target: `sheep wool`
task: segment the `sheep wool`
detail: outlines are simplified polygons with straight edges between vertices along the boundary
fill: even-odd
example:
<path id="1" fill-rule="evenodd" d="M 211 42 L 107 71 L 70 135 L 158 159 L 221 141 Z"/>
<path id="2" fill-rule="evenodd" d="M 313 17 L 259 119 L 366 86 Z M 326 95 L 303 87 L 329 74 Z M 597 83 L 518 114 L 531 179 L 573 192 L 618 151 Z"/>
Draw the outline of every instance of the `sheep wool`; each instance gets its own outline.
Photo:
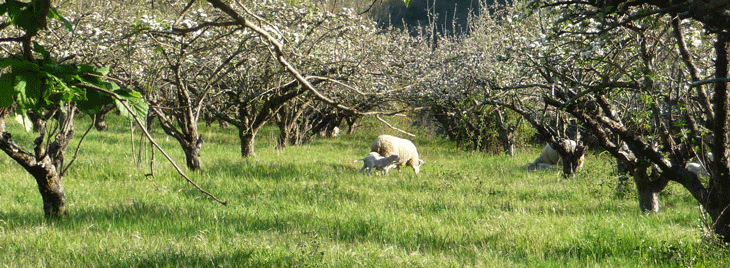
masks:
<path id="1" fill-rule="evenodd" d="M 562 159 L 558 152 L 554 149 L 548 144 L 544 148 L 541 153 L 532 163 L 528 163 L 528 171 L 533 171 L 541 169 L 554 169 L 556 165 L 562 165 Z M 571 151 L 576 148 L 577 144 L 574 140 L 568 140 Z M 583 167 L 583 159 L 579 160 L 578 168 Z"/>
<path id="2" fill-rule="evenodd" d="M 372 144 L 371 148 L 371 152 L 376 152 L 382 155 L 398 154 L 400 156 L 400 160 L 397 165 L 397 169 L 400 171 L 400 166 L 409 166 L 413 168 L 415 173 L 418 174 L 420 167 L 426 161 L 421 160 L 415 145 L 409 140 L 387 135 L 381 135 L 376 138 Z"/>
<path id="3" fill-rule="evenodd" d="M 383 173 L 388 173 L 388 170 L 394 167 L 400 159 L 399 154 L 393 154 L 387 157 L 384 157 L 379 154 L 375 152 L 370 152 L 365 158 L 361 159 L 355 160 L 355 162 L 361 161 L 365 162 L 359 172 L 361 173 L 367 169 L 367 174 L 371 176 L 371 170 L 374 169 L 383 171 Z"/>

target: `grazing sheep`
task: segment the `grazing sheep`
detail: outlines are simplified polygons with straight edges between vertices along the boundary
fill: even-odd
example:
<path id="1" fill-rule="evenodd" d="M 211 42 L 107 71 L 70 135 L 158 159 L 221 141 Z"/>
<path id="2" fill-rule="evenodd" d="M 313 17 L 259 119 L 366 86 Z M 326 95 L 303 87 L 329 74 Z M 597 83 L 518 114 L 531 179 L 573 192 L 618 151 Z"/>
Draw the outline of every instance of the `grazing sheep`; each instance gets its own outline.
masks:
<path id="1" fill-rule="evenodd" d="M 396 168 L 400 171 L 400 166 L 409 166 L 413 168 L 415 173 L 419 174 L 419 166 L 426 162 L 420 159 L 415 145 L 409 140 L 387 135 L 381 135 L 376 138 L 372 144 L 371 148 L 371 152 L 376 152 L 382 155 L 398 154 L 400 158 Z"/>
<path id="2" fill-rule="evenodd" d="M 367 174 L 370 175 L 372 168 L 376 168 L 376 170 L 381 170 L 385 173 L 388 173 L 388 170 L 394 167 L 396 163 L 400 160 L 399 154 L 393 154 L 387 157 L 384 157 L 379 154 L 375 152 L 371 152 L 365 158 L 361 159 L 355 160 L 355 162 L 359 161 L 363 161 L 364 163 L 363 167 L 359 171 L 361 174 L 367 167 Z"/>
<path id="3" fill-rule="evenodd" d="M 550 169 L 554 168 L 554 166 L 562 164 L 562 159 L 558 152 L 552 148 L 548 143 L 542 151 L 539 157 L 536 158 L 532 163 L 528 163 L 528 171 L 534 171 L 540 169 Z M 568 140 L 570 148 L 573 149 L 577 146 L 576 142 L 572 140 Z M 583 164 L 582 158 L 579 163 L 577 168 L 581 168 Z"/>

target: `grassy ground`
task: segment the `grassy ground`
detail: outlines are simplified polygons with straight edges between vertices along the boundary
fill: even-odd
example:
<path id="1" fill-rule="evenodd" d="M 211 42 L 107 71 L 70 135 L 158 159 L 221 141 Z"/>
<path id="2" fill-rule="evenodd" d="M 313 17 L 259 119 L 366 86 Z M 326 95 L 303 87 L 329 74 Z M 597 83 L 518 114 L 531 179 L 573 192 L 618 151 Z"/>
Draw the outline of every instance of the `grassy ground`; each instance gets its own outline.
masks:
<path id="1" fill-rule="evenodd" d="M 574 179 L 565 179 L 553 172 L 526 173 L 524 165 L 538 155 L 538 149 L 523 149 L 516 158 L 465 152 L 439 137 L 422 134 L 413 139 L 426 163 L 417 177 L 410 168 L 384 176 L 366 176 L 356 173 L 361 166 L 353 161 L 366 155 L 371 141 L 380 133 L 397 134 L 375 123 L 367 123 L 356 135 L 317 140 L 305 146 L 274 150 L 276 129 L 267 129 L 257 137 L 256 158 L 241 159 L 235 129 L 204 128 L 203 171 L 187 174 L 209 192 L 229 202 L 228 206 L 219 205 L 184 182 L 158 152 L 154 183 L 144 178 L 151 155 L 134 153 L 128 124 L 117 120 L 109 132 L 92 131 L 64 182 L 69 214 L 67 220 L 52 222 L 43 219 L 41 199 L 34 180 L 4 154 L 0 156 L 0 243 L 0 263 L 7 267 L 285 267 L 297 266 L 354 267 L 462 267 L 728 267 L 730 254 L 705 237 L 697 203 L 678 184 L 671 184 L 661 197 L 663 209 L 659 214 L 641 214 L 632 185 L 617 193 L 615 177 L 608 158 L 601 154 L 588 155 L 585 168 Z M 176 143 L 157 132 L 155 136 L 181 166 L 185 160 Z M 29 144 L 34 135 L 15 132 L 18 143 Z M 77 141 L 89 122 L 82 119 L 77 126 Z"/>

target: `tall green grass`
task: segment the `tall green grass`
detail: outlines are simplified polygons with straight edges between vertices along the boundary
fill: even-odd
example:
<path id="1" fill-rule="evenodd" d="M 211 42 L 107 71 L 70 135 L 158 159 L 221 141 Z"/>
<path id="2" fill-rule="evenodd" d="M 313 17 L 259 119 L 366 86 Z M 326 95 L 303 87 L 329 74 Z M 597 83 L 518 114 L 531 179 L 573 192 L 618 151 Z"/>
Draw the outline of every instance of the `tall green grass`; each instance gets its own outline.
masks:
<path id="1" fill-rule="evenodd" d="M 64 179 L 69 212 L 67 219 L 53 222 L 43 218 L 41 200 L 34 180 L 5 155 L 0 155 L 0 264 L 9 267 L 278 267 L 304 266 L 329 267 L 507 267 L 726 267 L 730 262 L 728 252 L 705 236 L 698 205 L 682 187 L 672 183 L 661 197 L 663 212 L 656 214 L 641 214 L 631 185 L 618 193 L 608 156 L 601 154 L 588 154 L 585 168 L 570 180 L 552 172 L 526 173 L 524 166 L 538 155 L 538 148 L 524 148 L 516 158 L 463 151 L 441 137 L 423 133 L 412 139 L 426 163 L 417 177 L 410 168 L 375 177 L 359 174 L 360 163 L 352 162 L 368 154 L 370 142 L 380 133 L 399 134 L 373 121 L 366 121 L 354 135 L 343 135 L 334 139 L 318 139 L 306 145 L 276 150 L 276 128 L 267 128 L 257 137 L 255 158 L 241 158 L 235 130 L 201 126 L 205 144 L 202 151 L 203 171 L 187 173 L 199 185 L 230 204 L 222 207 L 187 184 L 157 152 L 154 178 L 145 179 L 151 154 L 131 150 L 139 148 L 139 136 L 131 137 L 126 119 L 112 118 L 110 132 L 90 132 L 78 159 Z M 185 159 L 176 142 L 158 131 L 152 134 L 181 166 Z M 23 134 L 16 124 L 8 123 L 18 143 L 30 144 L 35 134 Z M 76 127 L 76 142 L 90 122 L 80 118 Z M 407 120 L 398 124 L 407 129 Z"/>

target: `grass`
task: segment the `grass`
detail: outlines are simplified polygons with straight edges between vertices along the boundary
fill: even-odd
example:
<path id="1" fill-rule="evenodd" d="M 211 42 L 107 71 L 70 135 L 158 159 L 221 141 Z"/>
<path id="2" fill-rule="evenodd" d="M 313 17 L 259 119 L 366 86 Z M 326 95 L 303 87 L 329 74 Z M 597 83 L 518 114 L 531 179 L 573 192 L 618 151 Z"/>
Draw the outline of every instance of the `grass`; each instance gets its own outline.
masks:
<path id="1" fill-rule="evenodd" d="M 44 219 L 36 182 L 5 155 L 0 155 L 0 205 L 0 263 L 8 267 L 400 267 L 506 267 L 728 267 L 730 254 L 705 237 L 697 204 L 681 186 L 672 183 L 661 195 L 663 210 L 657 214 L 641 214 L 633 185 L 618 193 L 609 159 L 603 154 L 588 154 L 585 167 L 575 178 L 565 179 L 553 172 L 528 173 L 523 166 L 538 154 L 538 149 L 523 149 L 516 158 L 463 151 L 444 139 L 422 133 L 413 139 L 426 163 L 417 177 L 410 168 L 383 176 L 365 176 L 357 172 L 361 166 L 352 162 L 367 154 L 370 142 L 380 133 L 398 134 L 368 120 L 356 135 L 344 135 L 335 139 L 320 139 L 303 146 L 275 150 L 276 128 L 266 128 L 256 139 L 256 158 L 241 158 L 235 129 L 201 128 L 205 143 L 202 153 L 203 171 L 187 174 L 209 192 L 230 203 L 226 206 L 219 205 L 185 183 L 157 153 L 154 183 L 145 179 L 151 154 L 134 152 L 127 122 L 112 118 L 110 132 L 91 131 L 78 159 L 64 179 L 69 214 L 66 220 L 52 222 Z M 181 166 L 185 160 L 177 144 L 157 131 L 153 135 Z M 29 145 L 35 135 L 20 133 L 16 124 L 8 123 L 18 142 Z M 77 125 L 77 133 L 83 133 L 89 122 L 82 118 Z"/>

